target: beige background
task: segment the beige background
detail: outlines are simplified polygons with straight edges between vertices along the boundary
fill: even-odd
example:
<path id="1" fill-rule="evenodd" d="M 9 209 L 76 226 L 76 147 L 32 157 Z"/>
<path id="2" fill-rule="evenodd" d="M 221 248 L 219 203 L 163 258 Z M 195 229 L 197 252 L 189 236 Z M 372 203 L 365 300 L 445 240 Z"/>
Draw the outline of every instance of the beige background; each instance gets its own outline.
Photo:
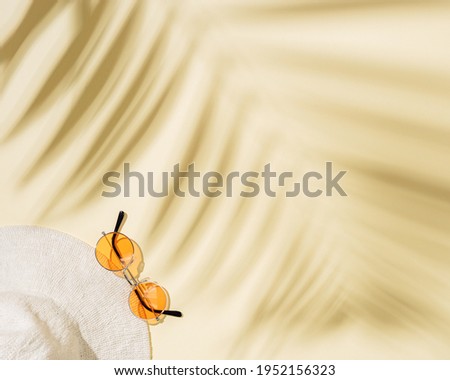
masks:
<path id="1" fill-rule="evenodd" d="M 450 162 L 450 5 L 448 1 L 283 0 L 243 1 L 1 1 L 2 66 L 0 152 L 0 224 L 40 224 L 66 232 L 94 245 L 102 230 L 112 229 L 120 208 L 130 215 L 123 231 L 141 244 L 146 258 L 145 275 L 151 275 L 170 290 L 173 308 L 185 311 L 183 320 L 170 320 L 152 329 L 155 358 L 295 358 L 450 358 L 449 166 Z M 158 172 L 194 162 L 201 171 L 261 170 L 267 162 L 280 171 L 323 170 L 325 161 L 333 161 L 337 169 L 349 171 L 342 183 L 349 196 L 325 198 L 215 198 L 101 198 L 103 173 L 121 169 L 123 162 L 130 162 L 134 170 Z"/>

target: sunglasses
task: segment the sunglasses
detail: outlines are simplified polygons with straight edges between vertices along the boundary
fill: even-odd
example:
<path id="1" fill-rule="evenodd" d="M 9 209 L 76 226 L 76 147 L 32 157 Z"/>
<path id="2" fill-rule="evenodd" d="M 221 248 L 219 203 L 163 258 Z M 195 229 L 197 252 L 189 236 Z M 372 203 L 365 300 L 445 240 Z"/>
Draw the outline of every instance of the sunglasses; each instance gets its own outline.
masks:
<path id="1" fill-rule="evenodd" d="M 115 273 L 119 276 L 125 278 L 132 288 L 129 298 L 129 305 L 132 312 L 136 317 L 143 319 L 152 324 L 156 324 L 161 323 L 165 316 L 182 317 L 182 312 L 174 310 L 169 310 L 170 299 L 167 290 L 153 281 L 147 280 L 138 280 L 139 274 L 139 269 L 143 266 L 142 255 L 139 247 L 136 242 L 119 232 L 124 221 L 125 213 L 120 210 L 115 227 L 113 232 L 107 233 L 103 232 L 103 236 L 98 240 L 95 252 L 98 263 L 104 268 Z"/>

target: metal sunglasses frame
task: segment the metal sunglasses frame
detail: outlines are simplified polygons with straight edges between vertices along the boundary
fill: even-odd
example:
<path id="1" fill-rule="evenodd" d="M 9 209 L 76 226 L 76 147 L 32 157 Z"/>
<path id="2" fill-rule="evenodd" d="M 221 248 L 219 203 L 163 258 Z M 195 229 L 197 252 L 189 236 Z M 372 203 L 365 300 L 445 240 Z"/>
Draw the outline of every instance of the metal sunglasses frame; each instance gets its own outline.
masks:
<path id="1" fill-rule="evenodd" d="M 132 292 L 135 292 L 140 302 L 144 308 L 154 314 L 156 321 L 160 321 L 159 315 L 164 315 L 176 317 L 181 317 L 183 316 L 182 312 L 175 310 L 162 310 L 154 309 L 150 304 L 146 302 L 145 298 L 141 295 L 139 290 L 138 285 L 145 282 L 140 282 L 131 272 L 128 268 L 132 261 L 130 261 L 122 270 L 123 275 L 124 277 L 132 288 Z M 119 232 L 121 228 L 124 221 L 125 215 L 126 215 L 124 211 L 120 211 L 117 219 L 115 227 L 113 232 L 106 234 L 105 232 L 101 232 L 105 238 L 108 234 L 112 234 L 111 243 L 111 247 L 117 256 L 122 262 L 123 258 L 120 253 L 116 245 L 116 238 L 119 233 L 127 239 L 133 244 L 132 240 L 126 236 Z M 158 286 L 160 286 L 154 282 L 150 282 Z M 161 288 L 167 293 L 167 292 L 162 286 Z M 157 316 L 155 315 L 160 314 Z"/>

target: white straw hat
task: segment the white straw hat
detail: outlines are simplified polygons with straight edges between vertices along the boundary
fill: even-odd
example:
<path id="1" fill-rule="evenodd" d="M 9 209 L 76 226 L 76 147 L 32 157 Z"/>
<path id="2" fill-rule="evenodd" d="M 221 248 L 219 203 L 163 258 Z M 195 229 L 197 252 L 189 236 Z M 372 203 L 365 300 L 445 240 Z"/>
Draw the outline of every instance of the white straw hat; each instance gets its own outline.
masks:
<path id="1" fill-rule="evenodd" d="M 41 227 L 29 226 L 0 227 L 0 359 L 150 359 L 150 350 L 148 328 L 145 322 L 133 316 L 128 305 L 129 287 L 126 281 L 103 269 L 96 261 L 93 247 L 67 234 Z"/>

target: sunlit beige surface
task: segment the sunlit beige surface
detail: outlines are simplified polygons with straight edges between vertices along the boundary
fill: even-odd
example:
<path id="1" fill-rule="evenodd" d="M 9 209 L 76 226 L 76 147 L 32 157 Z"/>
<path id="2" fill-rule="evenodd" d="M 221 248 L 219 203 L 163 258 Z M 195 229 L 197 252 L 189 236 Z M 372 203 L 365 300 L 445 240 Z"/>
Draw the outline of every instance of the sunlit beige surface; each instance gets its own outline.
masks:
<path id="1" fill-rule="evenodd" d="M 155 359 L 284 358 L 450 358 L 450 203 L 450 5 L 448 1 L 347 1 L 343 0 L 255 1 L 0 1 L 1 41 L 0 224 L 40 224 L 66 232 L 94 245 L 103 230 L 112 230 L 119 209 L 129 213 L 123 232 L 140 242 L 146 261 L 145 273 L 171 290 L 172 307 L 185 312 L 183 320 L 169 320 L 152 329 Z M 332 161 L 337 170 L 349 170 L 342 183 L 349 197 L 292 198 L 278 197 L 161 198 L 137 197 L 101 198 L 103 173 L 121 169 L 125 161 L 141 172 L 171 170 L 177 162 L 183 167 L 194 161 L 200 171 L 262 170 L 269 161 L 278 171 L 323 170 L 326 161 Z"/>

